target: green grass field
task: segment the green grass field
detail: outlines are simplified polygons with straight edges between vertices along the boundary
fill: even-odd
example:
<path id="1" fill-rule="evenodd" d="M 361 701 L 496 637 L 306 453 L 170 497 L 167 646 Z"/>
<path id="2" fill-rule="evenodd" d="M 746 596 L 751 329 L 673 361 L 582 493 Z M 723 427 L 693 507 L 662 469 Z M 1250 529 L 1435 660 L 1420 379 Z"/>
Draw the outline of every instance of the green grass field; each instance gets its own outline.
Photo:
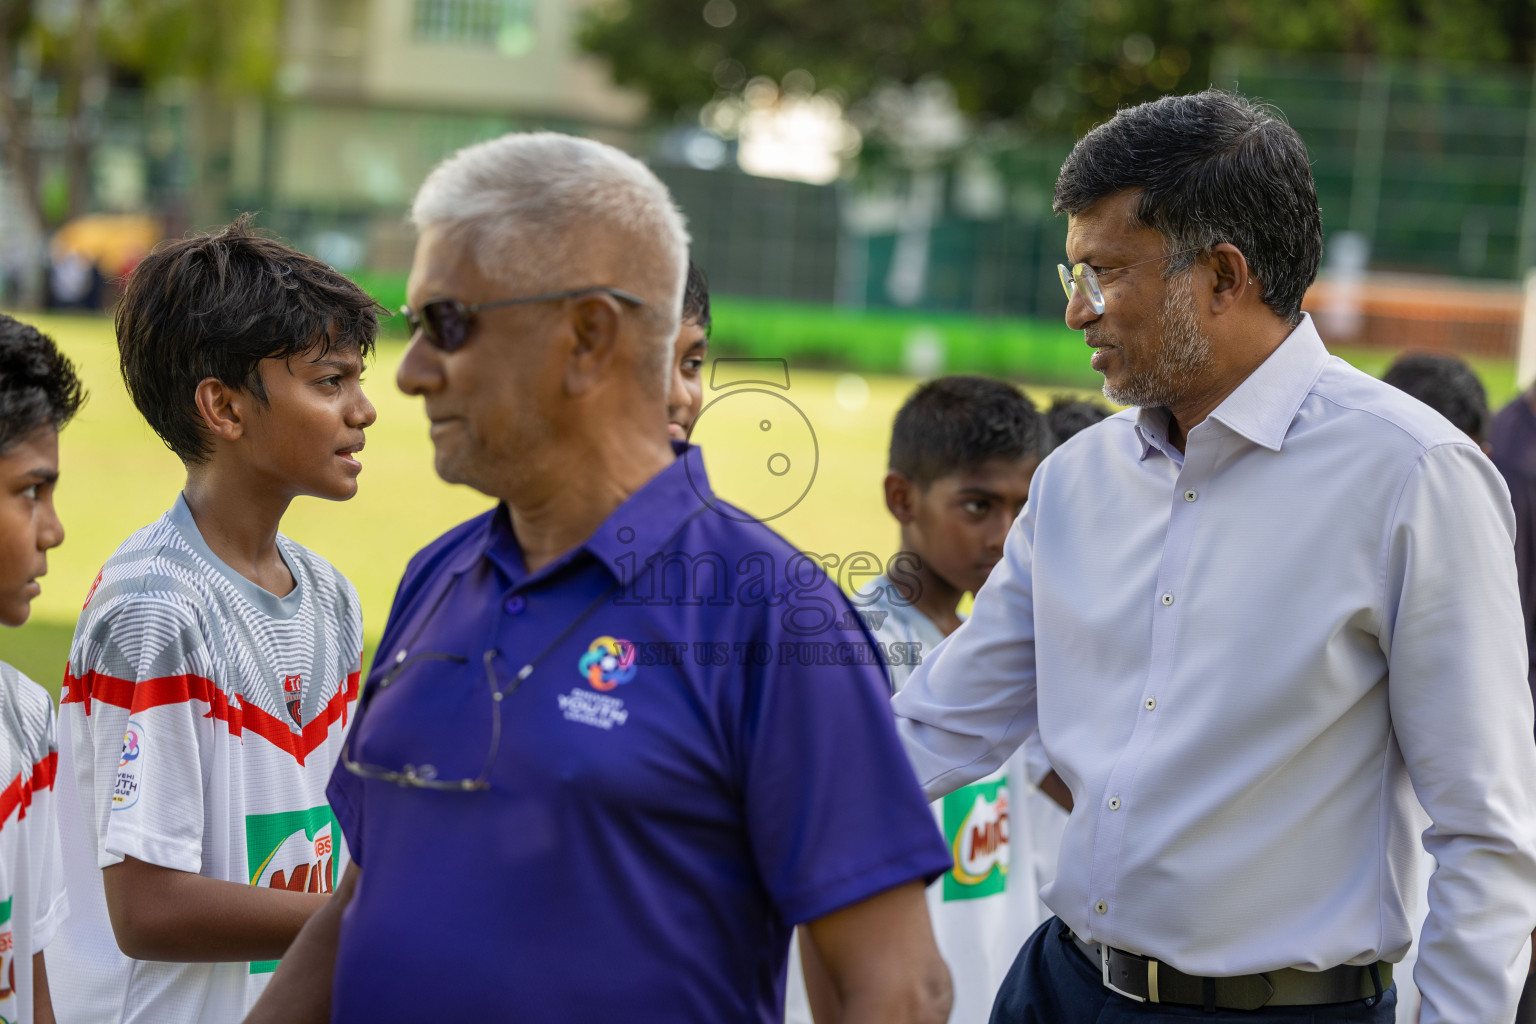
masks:
<path id="1" fill-rule="evenodd" d="M 883 505 L 881 483 L 893 414 L 916 382 L 902 377 L 800 369 L 792 365 L 788 397 L 803 414 L 804 422 L 763 391 L 743 394 L 706 409 L 696 432 L 717 494 L 761 516 L 780 510 L 809 482 L 803 501 L 770 524 L 801 549 L 842 558 L 865 551 L 883 563 L 896 548 L 897 532 Z M 121 383 L 110 321 L 104 318 L 29 317 L 77 362 L 92 396 L 77 420 L 62 434 L 58 507 L 68 535 L 64 545 L 50 555 L 50 569 L 30 622 L 20 630 L 0 630 L 0 656 L 56 692 L 61 679 L 76 616 L 100 564 L 128 534 L 158 518 L 174 499 L 184 478 L 181 465 L 140 420 Z M 383 343 L 365 382 L 380 416 L 369 434 L 359 495 L 347 504 L 301 498 L 285 520 L 283 532 L 325 556 L 353 581 L 360 593 L 370 648 L 383 625 L 399 577 L 410 555 L 446 529 L 490 506 L 488 497 L 442 483 L 432 471 L 431 448 L 420 404 L 398 393 L 392 379 L 404 345 L 395 337 Z M 1476 365 L 1497 404 L 1514 394 L 1512 365 L 1487 361 Z M 717 330 L 733 335 L 750 329 L 754 318 L 737 324 L 731 303 L 724 303 Z M 1343 353 L 1373 373 L 1385 368 L 1386 353 Z M 791 470 L 778 478 L 764 468 L 779 447 L 790 456 Z M 777 448 L 760 426 L 765 419 L 784 426 L 790 436 Z M 1028 388 L 1038 402 L 1058 388 Z M 1075 355 L 1087 367 L 1087 353 L 1078 339 Z M 814 432 L 814 459 L 804 433 Z M 797 349 L 788 345 L 781 353 L 794 360 Z"/>
<path id="2" fill-rule="evenodd" d="M 64 545 L 49 555 L 50 568 L 31 620 L 23 629 L 0 631 L 0 656 L 55 691 L 60 683 L 76 616 L 99 566 L 128 534 L 156 519 L 172 502 L 184 479 L 181 464 L 138 418 L 118 375 L 116 350 L 109 319 L 28 316 L 76 361 L 91 393 L 86 407 L 61 436 L 61 479 L 57 501 L 67 535 Z M 369 433 L 358 497 L 344 504 L 302 498 L 290 509 L 283 532 L 328 558 L 353 581 L 360 593 L 370 647 L 382 628 L 399 577 L 412 554 L 449 527 L 488 508 L 491 500 L 469 489 L 445 485 L 433 473 L 431 448 L 420 403 L 397 392 L 392 378 L 404 344 L 387 339 L 365 377 L 365 386 L 380 415 Z M 814 481 L 803 502 L 771 524 L 803 549 L 843 555 L 866 550 L 884 561 L 895 548 L 896 531 L 884 508 L 881 488 L 889 424 L 913 382 L 897 377 L 867 377 L 838 389 L 843 374 L 791 369 L 790 398 L 815 430 L 818 461 Z M 720 495 L 761 515 L 783 505 L 782 480 L 755 470 L 764 463 L 728 454 L 761 441 L 761 412 L 751 401 L 721 404 L 702 417 L 696 439 L 707 444 L 707 463 Z M 791 446 L 795 469 L 790 478 L 803 480 L 810 461 Z"/>

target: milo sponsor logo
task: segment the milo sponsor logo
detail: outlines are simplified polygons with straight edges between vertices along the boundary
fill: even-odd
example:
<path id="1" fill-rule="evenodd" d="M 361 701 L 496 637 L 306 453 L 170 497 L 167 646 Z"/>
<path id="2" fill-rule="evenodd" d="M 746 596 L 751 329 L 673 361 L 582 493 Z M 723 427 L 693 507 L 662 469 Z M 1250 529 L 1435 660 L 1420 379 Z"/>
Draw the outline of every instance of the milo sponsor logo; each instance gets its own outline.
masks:
<path id="1" fill-rule="evenodd" d="M 976 783 L 962 788 L 944 797 L 942 807 L 943 828 L 949 844 L 954 865 L 943 877 L 943 899 L 947 901 L 985 897 L 1005 890 L 1010 861 L 1007 780 L 1000 778 L 994 781 Z"/>
<path id="2" fill-rule="evenodd" d="M 328 804 L 306 810 L 260 815 L 247 815 L 246 820 L 247 859 L 251 885 L 302 892 L 330 894 L 335 884 L 334 846 L 339 827 Z M 276 960 L 250 963 L 250 973 L 270 973 L 278 967 Z"/>

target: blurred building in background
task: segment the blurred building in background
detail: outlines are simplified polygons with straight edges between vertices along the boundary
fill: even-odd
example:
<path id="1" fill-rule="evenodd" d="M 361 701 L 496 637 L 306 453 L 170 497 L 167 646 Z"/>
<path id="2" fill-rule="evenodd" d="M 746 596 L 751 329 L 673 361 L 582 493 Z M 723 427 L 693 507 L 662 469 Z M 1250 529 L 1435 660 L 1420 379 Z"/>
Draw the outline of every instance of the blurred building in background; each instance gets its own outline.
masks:
<path id="1" fill-rule="evenodd" d="M 462 146 L 516 129 L 545 128 L 594 136 L 633 149 L 647 108 L 642 96 L 612 86 L 601 63 L 577 50 L 573 31 L 582 6 L 565 0 L 287 0 L 284 13 L 283 52 L 275 98 L 245 101 L 237 110 L 228 139 L 230 172 L 225 208 L 260 208 L 269 226 L 314 248 L 342 269 L 402 270 L 409 267 L 411 238 L 403 226 L 403 214 L 423 177 L 440 158 Z"/>
<path id="2" fill-rule="evenodd" d="M 409 265 L 412 238 L 403 215 L 426 171 L 453 149 L 515 129 L 548 128 L 599 137 L 647 158 L 678 196 L 717 294 L 842 308 L 1058 319 L 1063 301 L 1055 274 L 1066 226 L 1050 212 L 1053 182 L 1077 122 L 962 114 L 953 87 L 933 76 L 848 97 L 797 68 L 773 80 L 706 46 L 679 79 L 709 78 L 715 99 L 660 118 L 642 93 L 615 85 L 610 64 L 584 52 L 583 25 L 591 0 L 256 0 L 239 6 L 188 0 L 141 7 L 94 0 L 36 0 L 31 21 L 11 23 L 2 67 L 18 106 L 6 118 L 0 198 L 0 268 L 15 299 L 29 260 L 51 258 L 58 282 L 85 281 L 57 239 L 87 239 L 75 255 L 118 254 L 99 272 L 109 280 L 132 264 L 122 240 L 141 238 L 146 214 L 171 235 L 257 209 L 262 223 L 388 293 Z M 1328 237 L 1323 278 L 1307 302 L 1330 340 L 1512 356 L 1522 309 L 1521 282 L 1536 262 L 1536 78 L 1526 65 L 1219 49 L 1193 72 L 1189 50 L 1134 33 L 1111 48 L 1118 74 L 1143 90 L 1216 84 L 1274 103 L 1309 143 Z M 1067 25 L 1049 81 L 1033 91 L 1029 110 L 1072 110 L 1070 98 L 1096 96 L 1112 79 L 1089 68 Z M 732 0 L 709 0 L 699 24 L 725 33 L 739 16 Z M 63 233 L 57 229 L 88 214 L 131 215 Z"/>

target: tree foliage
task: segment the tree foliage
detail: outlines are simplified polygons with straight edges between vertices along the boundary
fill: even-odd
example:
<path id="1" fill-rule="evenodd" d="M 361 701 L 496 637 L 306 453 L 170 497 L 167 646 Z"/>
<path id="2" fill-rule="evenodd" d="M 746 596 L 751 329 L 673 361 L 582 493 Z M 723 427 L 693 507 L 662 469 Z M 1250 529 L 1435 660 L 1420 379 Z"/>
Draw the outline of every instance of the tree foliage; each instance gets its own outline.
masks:
<path id="1" fill-rule="evenodd" d="M 0 121 L 5 134 L 0 152 L 28 223 L 27 235 L 39 236 L 48 226 L 43 197 L 45 149 L 39 139 L 38 122 L 44 118 L 63 126 L 64 217 L 76 217 L 89 208 L 93 109 L 106 95 L 109 81 L 134 82 L 151 88 L 170 79 L 193 84 L 199 95 L 216 103 L 240 94 L 264 94 L 275 86 L 283 0 L 0 0 Z M 22 304 L 35 303 L 40 286 L 36 267 L 22 288 Z"/>
<path id="2" fill-rule="evenodd" d="M 688 112 L 760 75 L 780 81 L 793 70 L 809 72 L 819 89 L 833 89 L 855 102 L 885 82 L 911 83 L 935 75 L 951 83 L 961 109 L 981 120 L 1005 120 L 1038 129 L 1081 131 L 1124 105 L 1207 84 L 1218 47 L 1237 46 L 1288 51 L 1351 52 L 1478 61 L 1530 62 L 1536 53 L 1536 0 L 1288 0 L 1283 4 L 1244 0 L 704 0 L 615 0 L 590 10 L 581 38 L 587 50 L 608 60 L 618 81 L 646 93 L 660 115 Z"/>

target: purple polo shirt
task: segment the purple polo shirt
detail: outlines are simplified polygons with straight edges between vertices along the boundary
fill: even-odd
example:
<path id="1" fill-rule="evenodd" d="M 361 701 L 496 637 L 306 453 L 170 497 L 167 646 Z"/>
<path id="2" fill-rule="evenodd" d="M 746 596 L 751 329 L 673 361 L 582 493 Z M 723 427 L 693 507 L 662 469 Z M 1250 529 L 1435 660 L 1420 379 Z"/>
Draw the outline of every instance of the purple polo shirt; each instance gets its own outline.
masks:
<path id="1" fill-rule="evenodd" d="M 414 557 L 401 583 L 354 729 L 353 760 L 382 770 L 431 765 L 439 779 L 478 778 L 491 748 L 493 704 L 483 653 L 491 649 L 495 687 L 507 688 L 530 661 L 534 669 L 504 700 L 488 791 L 440 793 L 361 777 L 338 764 L 328 794 L 362 878 L 344 917 L 336 965 L 333 1021 L 449 1021 L 780 1022 L 790 929 L 905 882 L 936 877 L 951 861 L 894 731 L 883 672 L 868 635 L 835 583 L 776 534 L 709 495 L 697 449 L 691 449 L 613 512 L 582 546 L 536 573 L 527 573 L 505 507 L 459 525 Z M 398 664 L 390 686 L 377 685 Z"/>

